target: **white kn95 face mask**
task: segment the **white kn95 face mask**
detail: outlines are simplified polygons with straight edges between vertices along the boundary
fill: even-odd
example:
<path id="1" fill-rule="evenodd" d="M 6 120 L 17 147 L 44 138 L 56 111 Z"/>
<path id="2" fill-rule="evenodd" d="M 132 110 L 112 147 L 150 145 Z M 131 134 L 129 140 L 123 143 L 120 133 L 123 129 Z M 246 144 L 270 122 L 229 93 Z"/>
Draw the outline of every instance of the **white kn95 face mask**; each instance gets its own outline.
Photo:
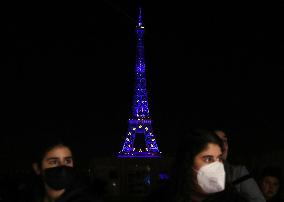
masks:
<path id="1" fill-rule="evenodd" d="M 197 180 L 198 184 L 202 189 L 205 193 L 214 193 L 223 191 L 225 188 L 225 172 L 223 163 L 219 162 L 220 161 L 215 161 L 215 162 L 202 166 L 197 172 Z"/>

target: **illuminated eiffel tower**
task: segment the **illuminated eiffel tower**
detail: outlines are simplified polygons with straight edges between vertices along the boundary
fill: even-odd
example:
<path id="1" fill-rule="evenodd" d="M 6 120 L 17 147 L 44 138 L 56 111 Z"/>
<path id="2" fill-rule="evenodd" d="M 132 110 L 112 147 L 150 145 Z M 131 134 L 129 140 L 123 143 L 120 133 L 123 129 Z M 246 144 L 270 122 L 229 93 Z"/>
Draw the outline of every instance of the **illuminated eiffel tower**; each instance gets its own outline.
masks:
<path id="1" fill-rule="evenodd" d="M 118 158 L 157 158 L 161 157 L 161 152 L 159 151 L 155 136 L 152 129 L 152 121 L 150 115 L 148 104 L 148 99 L 146 85 L 146 77 L 144 55 L 144 43 L 143 39 L 144 31 L 144 27 L 142 21 L 142 13 L 140 8 L 138 23 L 136 27 L 137 40 L 136 71 L 135 70 L 136 75 L 135 92 L 133 101 L 132 112 L 132 116 L 128 122 L 128 131 L 122 149 L 118 154 Z"/>

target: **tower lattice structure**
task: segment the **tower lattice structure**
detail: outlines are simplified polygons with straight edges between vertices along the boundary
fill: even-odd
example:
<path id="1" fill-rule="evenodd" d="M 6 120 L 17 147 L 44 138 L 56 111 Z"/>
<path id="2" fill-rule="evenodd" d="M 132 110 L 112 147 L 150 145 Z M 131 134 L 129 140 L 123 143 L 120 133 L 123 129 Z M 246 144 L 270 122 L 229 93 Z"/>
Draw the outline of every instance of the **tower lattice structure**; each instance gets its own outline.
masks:
<path id="1" fill-rule="evenodd" d="M 161 157 L 161 152 L 159 151 L 155 135 L 154 135 L 152 127 L 152 121 L 150 116 L 148 98 L 146 86 L 146 73 L 144 55 L 144 27 L 142 21 L 142 13 L 140 8 L 138 23 L 136 27 L 137 43 L 136 62 L 135 77 L 136 75 L 135 84 L 135 90 L 133 100 L 132 113 L 132 117 L 128 121 L 128 131 L 122 149 L 118 154 L 118 157 L 123 158 L 154 158 Z"/>

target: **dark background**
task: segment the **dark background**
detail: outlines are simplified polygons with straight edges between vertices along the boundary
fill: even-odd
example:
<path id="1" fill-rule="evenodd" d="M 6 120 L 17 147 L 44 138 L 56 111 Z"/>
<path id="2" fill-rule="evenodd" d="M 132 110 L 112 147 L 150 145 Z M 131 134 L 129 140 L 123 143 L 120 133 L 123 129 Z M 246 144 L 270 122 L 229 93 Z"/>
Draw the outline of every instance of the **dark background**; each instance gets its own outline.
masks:
<path id="1" fill-rule="evenodd" d="M 95 156 L 115 156 L 122 146 L 127 130 L 127 121 L 130 116 L 134 86 L 136 43 L 135 26 L 138 13 L 138 2 L 132 1 L 97 0 L 91 3 L 52 4 L 48 2 L 34 5 L 20 4 L 3 6 L 1 45 L 3 58 L 1 62 L 3 89 L 2 93 L 3 125 L 0 140 L 1 161 L 2 169 L 26 168 L 30 165 L 30 161 L 33 146 L 51 135 L 62 136 L 73 143 L 79 159 L 83 161 Z M 145 55 L 150 108 L 159 147 L 165 155 L 171 155 L 175 150 L 178 137 L 185 128 L 208 128 L 221 127 L 227 129 L 233 157 L 281 149 L 283 144 L 280 139 L 283 134 L 283 37 L 283 1 L 249 3 L 243 2 L 196 3 L 179 1 L 166 2 L 162 1 L 140 1 L 144 11 L 145 39 Z"/>

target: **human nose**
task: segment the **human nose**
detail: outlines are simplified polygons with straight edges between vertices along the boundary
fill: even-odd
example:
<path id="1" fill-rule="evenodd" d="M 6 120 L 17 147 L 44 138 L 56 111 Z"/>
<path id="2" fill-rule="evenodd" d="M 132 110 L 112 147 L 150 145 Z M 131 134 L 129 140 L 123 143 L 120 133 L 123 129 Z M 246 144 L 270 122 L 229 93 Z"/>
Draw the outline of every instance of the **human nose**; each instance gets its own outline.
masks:
<path id="1" fill-rule="evenodd" d="M 64 160 L 59 160 L 59 164 L 58 162 L 59 166 L 64 166 L 65 164 Z"/>

